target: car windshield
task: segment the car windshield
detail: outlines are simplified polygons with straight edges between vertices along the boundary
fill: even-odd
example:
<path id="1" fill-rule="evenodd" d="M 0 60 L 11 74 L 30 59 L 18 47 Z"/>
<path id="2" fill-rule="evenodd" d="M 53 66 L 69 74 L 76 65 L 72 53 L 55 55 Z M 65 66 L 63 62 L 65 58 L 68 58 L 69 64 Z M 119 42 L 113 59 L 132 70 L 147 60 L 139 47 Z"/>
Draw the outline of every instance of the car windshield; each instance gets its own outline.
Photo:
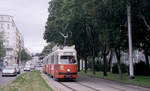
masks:
<path id="1" fill-rule="evenodd" d="M 3 69 L 6 70 L 11 70 L 15 68 L 13 66 L 9 66 Z"/>
<path id="2" fill-rule="evenodd" d="M 73 56 L 61 56 L 60 59 L 59 64 L 75 64 L 76 62 L 75 57 Z"/>
<path id="3" fill-rule="evenodd" d="M 24 67 L 29 68 L 31 67 L 28 65 Z"/>
<path id="4" fill-rule="evenodd" d="M 6 68 L 3 70 L 13 70 L 15 68 Z"/>
<path id="5" fill-rule="evenodd" d="M 13 66 L 8 66 L 5 68 L 12 69 L 16 67 Z"/>

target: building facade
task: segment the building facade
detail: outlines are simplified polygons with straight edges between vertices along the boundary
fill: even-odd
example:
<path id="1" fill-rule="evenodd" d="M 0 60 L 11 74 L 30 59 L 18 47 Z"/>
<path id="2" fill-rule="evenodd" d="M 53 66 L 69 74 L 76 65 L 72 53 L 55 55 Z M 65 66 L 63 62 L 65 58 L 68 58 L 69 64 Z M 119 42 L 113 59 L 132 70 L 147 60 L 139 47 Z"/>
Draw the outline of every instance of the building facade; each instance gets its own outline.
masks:
<path id="1" fill-rule="evenodd" d="M 5 56 L 3 62 L 4 60 L 5 65 L 8 65 L 15 64 L 19 63 L 20 59 L 19 56 L 21 51 L 24 46 L 24 41 L 23 37 L 19 31 L 14 21 L 12 16 L 6 15 L 0 15 L 0 31 L 3 31 L 4 32 L 3 39 L 4 37 L 4 42 L 3 44 L 5 48 Z"/>

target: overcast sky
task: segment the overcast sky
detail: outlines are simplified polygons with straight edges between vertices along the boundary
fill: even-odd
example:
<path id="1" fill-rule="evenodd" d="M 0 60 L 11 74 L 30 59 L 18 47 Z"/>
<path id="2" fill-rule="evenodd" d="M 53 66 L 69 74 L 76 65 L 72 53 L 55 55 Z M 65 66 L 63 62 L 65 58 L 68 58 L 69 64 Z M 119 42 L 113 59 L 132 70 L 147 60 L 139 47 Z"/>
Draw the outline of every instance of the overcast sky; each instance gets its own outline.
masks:
<path id="1" fill-rule="evenodd" d="M 41 52 L 43 48 L 46 44 L 46 43 L 43 39 L 43 34 L 45 30 L 45 24 L 47 20 L 48 14 L 48 4 L 49 0 L 0 0 L 0 15 L 9 15 L 13 16 L 15 22 L 19 30 L 22 34 L 24 38 L 25 47 L 29 49 L 29 51 L 34 52 L 32 53 Z"/>

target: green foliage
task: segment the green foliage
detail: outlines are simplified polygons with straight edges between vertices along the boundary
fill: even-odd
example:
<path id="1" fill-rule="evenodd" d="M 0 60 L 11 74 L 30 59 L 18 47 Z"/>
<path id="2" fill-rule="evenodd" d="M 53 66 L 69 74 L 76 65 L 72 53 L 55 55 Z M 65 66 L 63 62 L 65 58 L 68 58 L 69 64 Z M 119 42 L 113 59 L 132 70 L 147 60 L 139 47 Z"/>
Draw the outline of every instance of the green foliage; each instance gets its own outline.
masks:
<path id="1" fill-rule="evenodd" d="M 49 86 L 46 82 L 42 77 L 40 71 L 29 71 L 31 72 L 26 72 L 18 76 L 12 81 L 5 85 L 0 87 L 0 91 L 52 91 L 54 90 L 50 87 Z"/>
<path id="2" fill-rule="evenodd" d="M 51 43 L 44 47 L 43 52 L 42 50 L 42 54 L 46 55 L 47 54 L 51 52 L 53 47 L 56 45 L 54 44 L 56 43 L 52 42 Z"/>
<path id="3" fill-rule="evenodd" d="M 23 49 L 21 52 L 21 61 L 27 61 L 32 59 L 32 56 L 30 55 Z"/>
<path id="4" fill-rule="evenodd" d="M 121 69 L 122 73 L 127 73 L 128 71 L 128 66 L 125 64 L 121 63 Z M 118 68 L 118 64 L 116 63 L 114 63 L 112 69 L 112 73 L 116 73 L 114 74 L 118 73 L 117 74 L 119 73 Z"/>
<path id="5" fill-rule="evenodd" d="M 4 40 L 3 39 L 3 32 L 0 32 L 0 58 L 5 56 L 5 49 L 3 45 Z"/>
<path id="6" fill-rule="evenodd" d="M 104 70 L 104 66 L 100 61 L 96 61 L 95 67 L 95 71 L 103 71 Z"/>
<path id="7" fill-rule="evenodd" d="M 150 71 L 147 67 L 145 63 L 146 62 L 140 61 L 141 62 L 137 63 L 134 65 L 135 75 L 139 75 L 141 76 L 144 75 L 142 76 L 150 75 Z"/>
<path id="8" fill-rule="evenodd" d="M 95 71 L 103 71 L 104 69 L 104 65 L 100 62 L 102 61 L 96 60 L 95 67 Z M 93 60 L 92 59 L 88 59 L 88 63 L 87 66 L 88 64 L 88 69 L 92 69 L 92 62 Z"/>
<path id="9" fill-rule="evenodd" d="M 60 34 L 60 32 L 65 34 L 69 33 L 69 36 L 67 40 L 67 45 L 75 45 L 77 51 L 78 57 L 82 58 L 83 59 L 87 59 L 88 57 L 92 57 L 93 59 L 99 56 L 103 57 L 104 67 L 104 71 L 106 71 L 107 67 L 107 56 L 110 50 L 116 51 L 118 55 L 117 59 L 118 61 L 121 56 L 121 52 L 124 51 L 128 50 L 128 46 L 127 19 L 127 11 L 126 7 L 127 3 L 126 0 L 51 0 L 49 3 L 49 16 L 45 27 L 44 38 L 47 42 L 52 42 L 52 41 L 59 44 L 63 44 L 64 39 L 63 38 Z M 150 1 L 148 0 L 136 0 L 132 1 L 132 10 L 133 40 L 134 49 L 140 50 L 144 50 L 144 54 L 148 57 L 150 53 L 150 26 L 149 28 L 150 20 L 150 15 L 149 11 L 150 7 Z M 148 59 L 147 58 L 146 62 L 147 66 L 149 63 Z M 46 52 L 47 47 L 42 52 Z M 95 61 L 96 60 L 92 60 L 91 63 Z"/>

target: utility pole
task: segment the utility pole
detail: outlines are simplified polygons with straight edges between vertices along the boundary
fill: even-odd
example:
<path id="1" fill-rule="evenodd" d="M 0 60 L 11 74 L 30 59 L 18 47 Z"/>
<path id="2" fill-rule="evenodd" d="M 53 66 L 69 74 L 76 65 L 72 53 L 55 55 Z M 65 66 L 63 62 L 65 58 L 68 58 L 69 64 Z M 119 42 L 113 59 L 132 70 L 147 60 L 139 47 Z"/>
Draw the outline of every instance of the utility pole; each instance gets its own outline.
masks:
<path id="1" fill-rule="evenodd" d="M 127 12 L 128 26 L 128 35 L 129 49 L 129 62 L 130 60 L 129 69 L 130 79 L 134 79 L 135 78 L 134 75 L 133 62 L 132 48 L 132 30 L 131 17 L 131 0 L 127 0 Z"/>

